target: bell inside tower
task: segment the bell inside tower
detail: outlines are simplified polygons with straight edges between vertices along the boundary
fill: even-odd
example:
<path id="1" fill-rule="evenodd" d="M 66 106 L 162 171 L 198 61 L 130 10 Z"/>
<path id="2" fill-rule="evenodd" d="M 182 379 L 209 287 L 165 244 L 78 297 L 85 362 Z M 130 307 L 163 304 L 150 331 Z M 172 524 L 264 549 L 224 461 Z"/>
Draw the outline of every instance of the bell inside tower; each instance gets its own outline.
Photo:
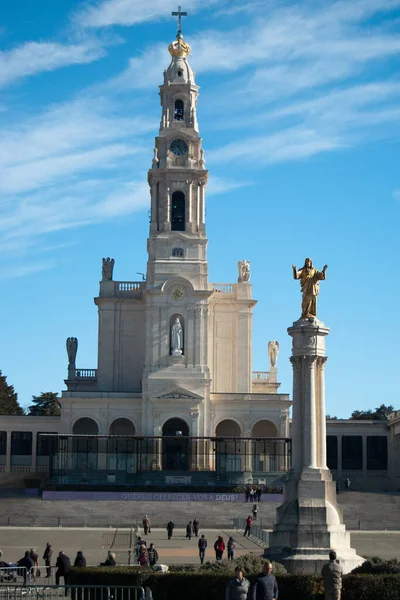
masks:
<path id="1" fill-rule="evenodd" d="M 185 231 L 185 194 L 180 191 L 176 191 L 172 194 L 171 205 L 171 231 Z"/>

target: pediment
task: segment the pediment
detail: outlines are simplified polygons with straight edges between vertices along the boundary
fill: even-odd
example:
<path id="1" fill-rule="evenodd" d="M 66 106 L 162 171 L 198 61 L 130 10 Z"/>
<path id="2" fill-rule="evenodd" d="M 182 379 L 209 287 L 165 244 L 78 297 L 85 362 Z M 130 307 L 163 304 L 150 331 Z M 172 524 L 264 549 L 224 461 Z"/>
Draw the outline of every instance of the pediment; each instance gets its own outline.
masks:
<path id="1" fill-rule="evenodd" d="M 181 400 L 202 401 L 203 397 L 188 390 L 179 387 L 172 390 L 164 394 L 162 394 L 156 397 L 157 400 Z"/>

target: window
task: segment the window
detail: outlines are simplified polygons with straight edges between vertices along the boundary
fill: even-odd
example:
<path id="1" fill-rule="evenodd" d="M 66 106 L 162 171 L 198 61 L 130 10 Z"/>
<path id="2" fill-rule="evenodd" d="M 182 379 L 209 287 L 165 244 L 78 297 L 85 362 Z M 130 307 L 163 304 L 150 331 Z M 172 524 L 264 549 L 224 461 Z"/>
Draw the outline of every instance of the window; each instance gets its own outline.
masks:
<path id="1" fill-rule="evenodd" d="M 171 206 L 171 231 L 185 231 L 185 197 L 184 193 L 179 191 L 175 191 L 172 195 Z"/>
<path id="2" fill-rule="evenodd" d="M 342 436 L 342 470 L 362 470 L 362 436 Z"/>
<path id="3" fill-rule="evenodd" d="M 11 455 L 18 456 L 26 456 L 32 454 L 32 432 L 20 432 L 12 432 L 11 439 Z"/>
<path id="4" fill-rule="evenodd" d="M 175 101 L 174 118 L 175 120 L 182 121 L 184 118 L 184 105 L 182 100 L 177 100 Z"/>
<path id="5" fill-rule="evenodd" d="M 58 436 L 57 432 L 53 433 L 52 431 L 52 435 L 41 435 L 48 432 L 37 432 L 37 456 L 49 456 L 53 453 L 51 451 L 52 447 L 56 448 L 57 440 L 52 436 Z"/>
<path id="6" fill-rule="evenodd" d="M 326 440 L 327 458 L 327 465 L 329 469 L 337 470 L 338 466 L 338 443 L 337 436 L 327 436 Z"/>
<path id="7" fill-rule="evenodd" d="M 172 253 L 172 257 L 176 257 L 183 258 L 184 256 L 184 249 L 182 248 L 173 248 Z"/>
<path id="8" fill-rule="evenodd" d="M 388 460 L 387 441 L 387 436 L 367 436 L 367 470 L 387 470 L 388 466 L 387 464 Z"/>
<path id="9" fill-rule="evenodd" d="M 5 431 L 0 431 L 0 455 L 6 455 L 6 450 L 7 436 L 7 432 Z"/>

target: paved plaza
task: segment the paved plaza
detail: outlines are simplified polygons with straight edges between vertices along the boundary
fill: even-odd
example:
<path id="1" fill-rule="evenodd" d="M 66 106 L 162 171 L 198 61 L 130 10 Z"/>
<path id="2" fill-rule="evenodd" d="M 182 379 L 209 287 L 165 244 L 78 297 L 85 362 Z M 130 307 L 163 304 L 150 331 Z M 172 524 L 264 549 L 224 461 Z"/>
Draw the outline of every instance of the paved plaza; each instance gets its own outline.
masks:
<path id="1" fill-rule="evenodd" d="M 116 530 L 110 529 L 74 528 L 13 528 L 1 527 L 0 532 L 0 547 L 3 551 L 3 560 L 14 562 L 23 556 L 25 550 L 33 547 L 37 548 L 41 558 L 47 540 L 52 543 L 54 550 L 54 563 L 57 551 L 62 550 L 68 554 L 73 561 L 77 551 L 82 549 L 89 565 L 96 565 L 105 559 L 109 545 L 102 547 L 103 542 L 111 540 Z M 165 529 L 152 529 L 151 535 L 142 536 L 147 538 L 147 543 L 154 542 L 159 554 L 159 562 L 167 564 L 199 564 L 197 543 L 198 539 L 194 537 L 190 540 L 185 539 L 185 529 L 175 529 L 173 539 L 168 540 Z M 351 533 L 352 544 L 359 555 L 365 556 L 378 555 L 384 558 L 400 557 L 400 532 L 357 531 Z M 218 535 L 222 535 L 226 543 L 230 534 L 234 537 L 237 549 L 237 556 L 248 553 L 262 554 L 263 548 L 252 540 L 231 529 L 206 529 L 199 532 L 204 534 L 208 541 L 208 550 L 205 559 L 214 560 L 213 544 Z M 128 562 L 128 549 L 116 546 L 115 550 L 117 563 L 124 564 Z"/>

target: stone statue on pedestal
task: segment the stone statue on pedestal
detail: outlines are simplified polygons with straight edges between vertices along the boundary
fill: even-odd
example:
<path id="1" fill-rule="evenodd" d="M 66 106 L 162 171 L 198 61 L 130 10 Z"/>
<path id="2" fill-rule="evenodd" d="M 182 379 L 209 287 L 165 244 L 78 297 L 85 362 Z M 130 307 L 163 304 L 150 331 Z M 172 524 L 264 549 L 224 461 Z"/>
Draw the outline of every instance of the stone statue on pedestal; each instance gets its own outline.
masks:
<path id="1" fill-rule="evenodd" d="M 300 279 L 302 295 L 302 313 L 301 318 L 315 318 L 317 315 L 317 297 L 319 293 L 319 280 L 325 280 L 325 273 L 328 265 L 324 266 L 322 271 L 319 271 L 313 267 L 311 258 L 306 258 L 304 265 L 301 269 L 297 270 L 296 266 L 292 265 L 294 279 Z"/>
<path id="2" fill-rule="evenodd" d="M 158 149 L 156 146 L 154 149 L 154 153 L 152 163 L 152 168 L 158 168 L 159 166 Z"/>
<path id="3" fill-rule="evenodd" d="M 238 283 L 249 282 L 250 278 L 250 262 L 247 260 L 243 260 L 238 262 L 238 271 L 239 275 L 238 278 Z"/>
<path id="4" fill-rule="evenodd" d="M 66 341 L 66 346 L 68 357 L 69 365 L 74 366 L 75 366 L 76 357 L 78 345 L 78 339 L 75 337 L 68 337 Z"/>
<path id="5" fill-rule="evenodd" d="M 113 267 L 114 269 L 115 260 L 112 258 L 107 257 L 102 259 L 102 279 L 103 281 L 112 280 L 113 276 Z"/>
<path id="6" fill-rule="evenodd" d="M 177 317 L 176 318 L 171 328 L 171 354 L 174 356 L 178 356 L 182 355 L 183 341 L 183 331 L 180 319 L 181 318 Z"/>
<path id="7" fill-rule="evenodd" d="M 275 340 L 273 340 L 268 343 L 268 353 L 270 364 L 270 368 L 274 369 L 277 365 L 277 363 L 279 352 L 279 342 Z"/>

